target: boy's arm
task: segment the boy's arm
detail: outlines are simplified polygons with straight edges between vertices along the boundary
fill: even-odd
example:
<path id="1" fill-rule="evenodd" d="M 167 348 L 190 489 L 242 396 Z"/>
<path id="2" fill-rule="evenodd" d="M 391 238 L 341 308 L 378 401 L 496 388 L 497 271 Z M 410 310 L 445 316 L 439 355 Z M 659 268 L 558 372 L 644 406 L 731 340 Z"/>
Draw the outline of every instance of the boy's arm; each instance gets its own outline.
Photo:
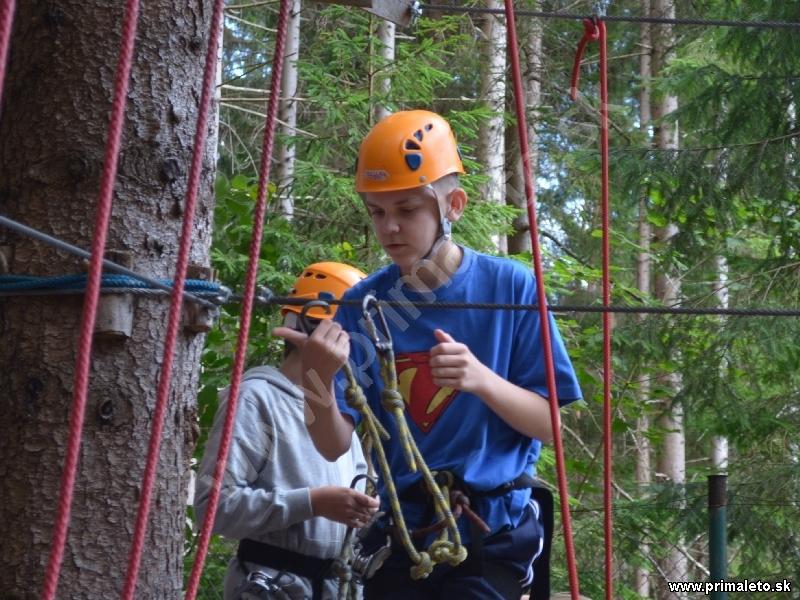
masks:
<path id="1" fill-rule="evenodd" d="M 336 401 L 333 384 L 335 374 L 345 363 L 349 356 L 349 337 L 340 324 L 329 320 L 322 320 L 310 336 L 286 327 L 280 327 L 273 330 L 273 335 L 282 337 L 299 348 L 303 364 L 303 378 L 302 385 L 304 392 L 306 425 L 315 446 L 322 456 L 330 461 L 334 461 L 349 450 L 354 428 L 353 422 L 341 414 Z"/>
<path id="2" fill-rule="evenodd" d="M 354 425 L 351 419 L 340 412 L 336 401 L 332 382 L 325 387 L 320 378 L 316 376 L 314 370 L 308 370 L 304 376 L 303 385 L 306 400 L 305 409 L 306 425 L 315 446 L 321 455 L 330 461 L 334 461 L 349 450 L 354 429 Z"/>
<path id="3" fill-rule="evenodd" d="M 512 428 L 525 436 L 537 439 L 545 443 L 551 442 L 553 435 L 549 402 L 539 394 L 523 388 L 508 381 L 494 372 L 476 358 L 465 344 L 458 343 L 448 334 L 438 329 L 433 333 L 440 343 L 431 350 L 430 364 L 435 385 L 472 393 L 479 397 L 485 404 Z"/>
<path id="4" fill-rule="evenodd" d="M 240 398 L 226 468 L 223 474 L 219 503 L 213 531 L 234 539 L 242 539 L 254 533 L 280 530 L 312 517 L 313 511 L 309 487 L 290 489 L 275 487 L 265 489 L 254 487 L 268 459 L 272 454 L 272 446 L 277 441 L 274 423 L 267 421 L 256 403 L 243 394 Z M 194 505 L 198 521 L 204 520 L 213 481 L 213 476 L 227 404 L 223 402 L 220 406 L 198 471 Z"/>

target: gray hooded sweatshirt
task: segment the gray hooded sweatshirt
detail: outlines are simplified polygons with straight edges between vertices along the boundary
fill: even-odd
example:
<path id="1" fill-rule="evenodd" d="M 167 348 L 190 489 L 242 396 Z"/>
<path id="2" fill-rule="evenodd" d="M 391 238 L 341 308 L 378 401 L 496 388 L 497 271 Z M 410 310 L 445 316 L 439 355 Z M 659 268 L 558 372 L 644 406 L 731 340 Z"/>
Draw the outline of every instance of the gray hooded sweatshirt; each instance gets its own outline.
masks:
<path id="1" fill-rule="evenodd" d="M 346 530 L 345 525 L 312 515 L 310 488 L 329 485 L 349 487 L 354 476 L 366 472 L 366 464 L 360 443 L 354 432 L 349 451 L 334 462 L 327 461 L 315 448 L 305 425 L 303 392 L 277 369 L 266 365 L 246 371 L 242 381 L 236 418 L 213 531 L 231 539 L 250 539 L 322 559 L 335 557 L 340 551 Z M 202 522 L 206 509 L 228 401 L 228 387 L 220 393 L 220 403 L 198 472 L 194 504 L 198 522 Z"/>

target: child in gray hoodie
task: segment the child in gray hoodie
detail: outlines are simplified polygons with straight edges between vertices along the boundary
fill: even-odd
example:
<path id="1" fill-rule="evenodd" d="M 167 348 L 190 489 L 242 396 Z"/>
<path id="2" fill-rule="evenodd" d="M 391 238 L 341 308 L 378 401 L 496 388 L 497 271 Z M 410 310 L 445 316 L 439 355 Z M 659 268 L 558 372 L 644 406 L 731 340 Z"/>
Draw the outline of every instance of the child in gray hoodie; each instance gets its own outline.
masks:
<path id="1" fill-rule="evenodd" d="M 224 600 L 236 600 L 247 587 L 264 588 L 262 598 L 337 598 L 338 584 L 331 572 L 332 559 L 340 553 L 347 527 L 363 527 L 378 508 L 379 501 L 349 486 L 356 476 L 367 472 L 366 462 L 355 432 L 349 451 L 331 463 L 318 454 L 305 425 L 303 389 L 304 355 L 314 351 L 315 364 L 324 363 L 335 372 L 344 364 L 350 350 L 347 334 L 322 309 L 312 308 L 307 315 L 316 326 L 306 346 L 301 349 L 287 343 L 284 359 L 279 369 L 264 365 L 248 370 L 243 376 L 233 434 L 213 532 L 240 541 L 237 556 L 231 560 L 225 577 Z M 337 299 L 365 274 L 352 267 L 338 263 L 318 263 L 305 269 L 289 295 L 309 299 Z M 194 503 L 197 519 L 204 519 L 228 400 L 227 388 L 220 393 L 220 403 L 198 472 Z M 284 327 L 298 329 L 299 306 L 283 306 Z"/>

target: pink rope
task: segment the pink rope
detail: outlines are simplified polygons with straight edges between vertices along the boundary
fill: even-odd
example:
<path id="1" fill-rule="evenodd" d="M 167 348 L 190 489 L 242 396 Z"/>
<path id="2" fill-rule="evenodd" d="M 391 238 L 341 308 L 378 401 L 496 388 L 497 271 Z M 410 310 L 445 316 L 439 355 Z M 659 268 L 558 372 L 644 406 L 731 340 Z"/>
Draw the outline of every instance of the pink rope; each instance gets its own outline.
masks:
<path id="1" fill-rule="evenodd" d="M 2 97 L 6 71 L 6 67 L 15 7 L 15 0 L 0 0 L 0 108 L 2 105 Z"/>
<path id="2" fill-rule="evenodd" d="M 270 89 L 260 167 L 259 185 L 253 220 L 253 228 L 244 290 L 239 332 L 227 407 L 207 508 L 201 529 L 194 563 L 184 600 L 195 600 L 218 505 L 223 474 L 227 464 L 227 459 L 238 402 L 239 389 L 246 355 L 252 311 L 257 279 L 257 274 L 267 200 L 269 175 L 282 73 L 287 28 L 292 0 L 281 0 L 274 51 Z"/>
<path id="3" fill-rule="evenodd" d="M 139 8 L 139 0 L 128 0 L 125 11 L 119 59 L 117 67 L 110 123 L 94 229 L 91 258 L 83 308 L 74 379 L 74 389 L 65 462 L 62 474 L 60 492 L 42 598 L 48 600 L 55 598 L 65 547 L 77 470 L 88 388 L 93 333 L 99 296 L 103 257 L 115 183 L 129 80 L 131 71 Z"/>
<path id="4" fill-rule="evenodd" d="M 584 19 L 584 34 L 578 46 L 575 57 L 571 81 L 571 97 L 574 101 L 577 96 L 581 60 L 586 46 L 590 41 L 598 41 L 600 45 L 600 101 L 601 199 L 602 243 L 602 297 L 603 305 L 609 307 L 611 301 L 610 260 L 609 171 L 608 108 L 607 73 L 607 36 L 605 24 L 601 19 Z M 613 468 L 612 445 L 612 349 L 611 345 L 612 329 L 611 312 L 604 312 L 602 317 L 603 329 L 603 379 L 604 397 L 603 408 L 604 500 L 605 598 L 609 600 L 613 599 L 613 545 L 612 488 Z"/>
<path id="5" fill-rule="evenodd" d="M 525 101 L 522 83 L 514 10 L 512 0 L 505 0 L 505 8 L 509 56 L 511 63 L 517 124 L 523 168 L 527 209 L 537 291 L 537 301 L 541 327 L 541 336 L 545 362 L 546 379 L 549 399 L 560 501 L 564 536 L 565 549 L 572 600 L 578 600 L 579 588 L 571 522 L 568 500 L 569 496 L 566 475 L 560 416 L 560 407 L 558 402 L 548 314 L 540 248 L 538 241 L 539 234 L 536 213 L 536 201 L 530 162 L 525 109 Z"/>
<path id="6" fill-rule="evenodd" d="M 604 512 L 606 600 L 613 600 L 613 525 L 612 486 L 613 472 L 612 449 L 612 398 L 611 393 L 613 373 L 612 368 L 612 314 L 606 311 L 603 315 L 604 414 Z M 608 108 L 607 73 L 607 37 L 605 23 L 601 21 L 597 24 L 600 31 L 600 64 L 601 126 L 600 133 L 601 155 L 601 192 L 602 238 L 603 305 L 607 307 L 611 305 L 610 254 L 609 170 Z"/>
<path id="7" fill-rule="evenodd" d="M 168 404 L 175 349 L 180 322 L 186 276 L 191 247 L 195 212 L 207 136 L 210 108 L 214 92 L 217 63 L 217 55 L 225 0 L 216 0 L 214 5 L 203 77 L 202 88 L 184 210 L 181 234 L 163 353 L 154 414 L 139 504 L 125 582 L 121 598 L 130 600 L 134 597 L 149 519 L 153 489 L 156 478 L 161 441 Z"/>

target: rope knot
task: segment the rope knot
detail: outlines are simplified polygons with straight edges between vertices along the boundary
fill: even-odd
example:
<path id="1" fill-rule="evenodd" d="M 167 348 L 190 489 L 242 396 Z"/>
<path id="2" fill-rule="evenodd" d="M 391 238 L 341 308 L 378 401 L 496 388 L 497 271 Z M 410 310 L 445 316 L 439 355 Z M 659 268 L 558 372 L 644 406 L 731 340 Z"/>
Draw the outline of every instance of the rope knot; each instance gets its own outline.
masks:
<path id="1" fill-rule="evenodd" d="M 455 544 L 447 540 L 437 540 L 432 543 L 429 548 L 430 555 L 436 563 L 446 563 L 452 566 L 456 566 L 462 562 L 467 558 L 467 550 L 462 544 Z"/>
<path id="2" fill-rule="evenodd" d="M 381 393 L 381 400 L 383 407 L 390 411 L 404 410 L 405 404 L 403 397 L 398 390 L 385 388 Z"/>
<path id="3" fill-rule="evenodd" d="M 597 23 L 598 23 L 596 18 L 588 19 L 583 19 L 584 33 L 584 37 L 589 41 L 595 41 L 599 40 L 600 36 L 600 30 Z"/>
<path id="4" fill-rule="evenodd" d="M 362 413 L 367 406 L 367 400 L 361 388 L 357 386 L 349 386 L 345 391 L 345 398 L 348 406 Z"/>
<path id="5" fill-rule="evenodd" d="M 426 552 L 419 552 L 419 562 L 411 567 L 410 571 L 410 575 L 413 580 L 417 580 L 427 578 L 433 570 L 434 563 L 433 562 L 430 555 Z"/>

